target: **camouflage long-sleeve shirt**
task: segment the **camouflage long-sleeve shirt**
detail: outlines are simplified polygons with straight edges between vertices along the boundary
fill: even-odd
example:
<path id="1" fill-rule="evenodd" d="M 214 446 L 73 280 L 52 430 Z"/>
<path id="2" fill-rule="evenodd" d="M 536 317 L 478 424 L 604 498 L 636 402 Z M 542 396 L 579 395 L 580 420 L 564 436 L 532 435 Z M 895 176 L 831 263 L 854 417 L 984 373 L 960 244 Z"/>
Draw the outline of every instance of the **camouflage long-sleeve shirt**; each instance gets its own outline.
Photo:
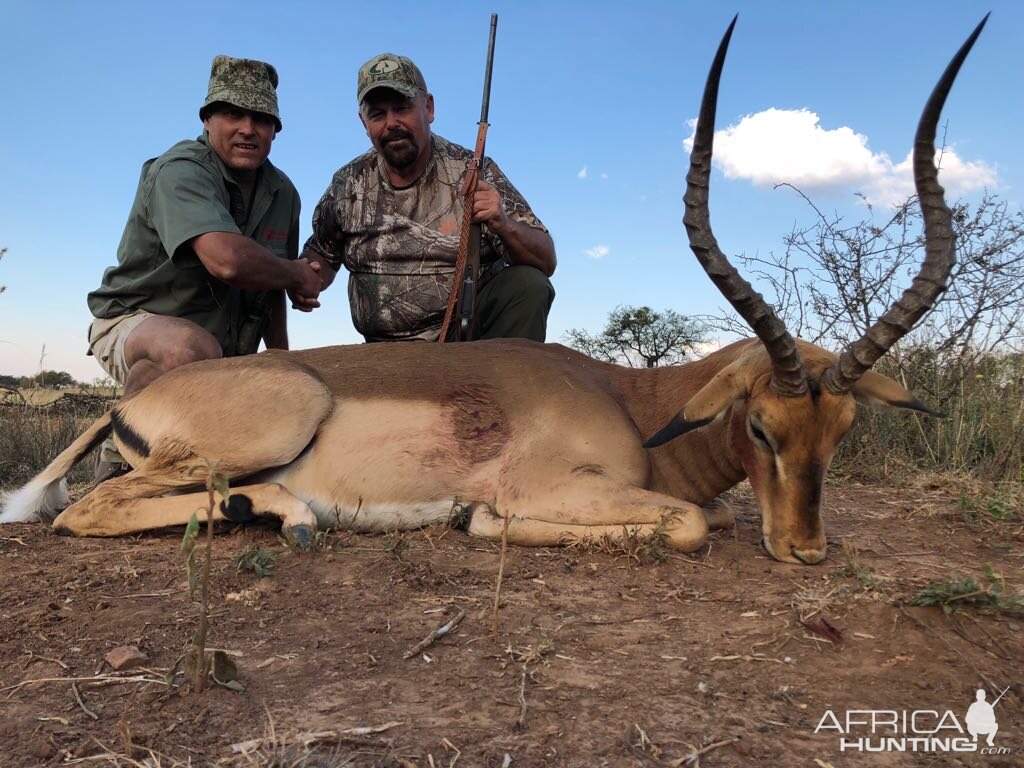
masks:
<path id="1" fill-rule="evenodd" d="M 421 178 L 409 188 L 395 188 L 389 182 L 382 157 L 373 149 L 338 170 L 313 214 L 313 233 L 305 245 L 336 265 L 344 264 L 350 273 L 348 290 L 354 327 L 369 341 L 420 339 L 436 341 L 442 324 L 456 260 L 463 200 L 457 193 L 472 152 L 436 135 L 432 136 L 432 156 Z M 506 214 L 521 223 L 546 231 L 522 196 L 493 161 L 485 162 L 483 178 L 500 192 Z M 482 287 L 491 272 L 486 268 L 506 259 L 506 250 L 500 239 L 483 226 L 480 255 Z"/>

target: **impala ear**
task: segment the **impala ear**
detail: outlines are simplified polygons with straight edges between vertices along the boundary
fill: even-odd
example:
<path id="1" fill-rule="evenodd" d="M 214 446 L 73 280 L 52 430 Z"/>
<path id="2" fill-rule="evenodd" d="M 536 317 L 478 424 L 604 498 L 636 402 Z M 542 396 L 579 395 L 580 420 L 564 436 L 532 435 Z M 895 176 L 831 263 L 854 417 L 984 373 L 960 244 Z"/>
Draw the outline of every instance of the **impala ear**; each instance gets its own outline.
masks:
<path id="1" fill-rule="evenodd" d="M 749 387 L 743 375 L 744 370 L 750 370 L 745 360 L 741 359 L 734 362 L 722 370 L 700 389 L 664 427 L 642 444 L 646 448 L 653 448 L 668 442 L 690 431 L 712 423 L 732 402 L 746 397 L 749 392 Z"/>
<path id="2" fill-rule="evenodd" d="M 851 391 L 857 401 L 863 404 L 875 407 L 890 407 L 914 410 L 935 417 L 943 418 L 945 415 L 930 408 L 919 400 L 915 395 L 892 379 L 873 371 L 866 371 L 857 382 L 852 385 Z"/>

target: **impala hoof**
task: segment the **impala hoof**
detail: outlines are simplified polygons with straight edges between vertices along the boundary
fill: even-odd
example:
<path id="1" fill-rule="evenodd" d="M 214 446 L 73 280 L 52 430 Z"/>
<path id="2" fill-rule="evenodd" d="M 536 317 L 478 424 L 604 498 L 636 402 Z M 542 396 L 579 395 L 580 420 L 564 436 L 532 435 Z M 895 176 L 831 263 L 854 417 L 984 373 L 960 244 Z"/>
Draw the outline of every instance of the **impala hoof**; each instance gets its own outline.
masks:
<path id="1" fill-rule="evenodd" d="M 311 526 L 303 524 L 299 524 L 284 528 L 283 533 L 288 543 L 293 547 L 303 551 L 307 551 L 312 547 L 315 537 L 315 529 Z"/>

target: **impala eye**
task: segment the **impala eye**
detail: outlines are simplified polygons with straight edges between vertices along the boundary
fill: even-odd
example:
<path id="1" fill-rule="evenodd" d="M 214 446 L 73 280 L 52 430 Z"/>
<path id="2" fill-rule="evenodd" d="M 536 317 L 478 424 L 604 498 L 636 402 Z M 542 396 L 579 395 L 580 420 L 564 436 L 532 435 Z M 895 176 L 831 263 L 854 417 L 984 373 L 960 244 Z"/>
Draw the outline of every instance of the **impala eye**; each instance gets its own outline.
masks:
<path id="1" fill-rule="evenodd" d="M 763 443 L 767 446 L 770 447 L 768 440 L 764 432 L 751 421 L 750 426 L 751 432 L 754 437 L 755 438 Z"/>

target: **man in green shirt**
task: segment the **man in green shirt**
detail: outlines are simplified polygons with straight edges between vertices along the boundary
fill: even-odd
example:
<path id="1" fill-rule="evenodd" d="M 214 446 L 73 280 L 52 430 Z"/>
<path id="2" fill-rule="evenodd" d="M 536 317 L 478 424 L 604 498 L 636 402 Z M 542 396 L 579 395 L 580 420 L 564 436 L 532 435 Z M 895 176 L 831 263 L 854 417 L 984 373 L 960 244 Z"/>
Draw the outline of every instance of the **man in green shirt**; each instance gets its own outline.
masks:
<path id="1" fill-rule="evenodd" d="M 368 341 L 437 340 L 452 284 L 464 201 L 464 176 L 473 152 L 431 132 L 435 104 L 419 69 L 410 59 L 385 52 L 362 65 L 356 81 L 359 115 L 373 148 L 338 170 L 314 212 L 312 233 L 302 255 L 322 263 L 325 288 L 343 264 L 350 273 L 348 289 L 354 326 Z M 482 223 L 476 320 L 472 338 L 517 337 L 545 341 L 547 316 L 555 294 L 549 278 L 557 265 L 551 236 L 519 192 L 490 158 L 484 163 L 475 193 L 471 220 Z"/>
<path id="2" fill-rule="evenodd" d="M 127 398 L 167 371 L 193 361 L 255 352 L 261 339 L 268 348 L 288 348 L 285 292 L 296 309 L 310 311 L 319 305 L 320 265 L 298 257 L 299 195 L 288 177 L 268 161 L 271 143 L 282 128 L 276 94 L 278 75 L 273 66 L 259 61 L 218 56 L 213 60 L 207 98 L 199 113 L 205 130 L 196 140 L 181 141 L 160 156 L 145 163 L 118 252 L 118 264 L 106 270 L 100 287 L 88 295 L 88 305 L 95 318 L 89 330 L 90 351 L 108 374 L 122 385 Z M 106 479 L 125 469 L 111 444 L 104 445 L 96 480 Z"/>

